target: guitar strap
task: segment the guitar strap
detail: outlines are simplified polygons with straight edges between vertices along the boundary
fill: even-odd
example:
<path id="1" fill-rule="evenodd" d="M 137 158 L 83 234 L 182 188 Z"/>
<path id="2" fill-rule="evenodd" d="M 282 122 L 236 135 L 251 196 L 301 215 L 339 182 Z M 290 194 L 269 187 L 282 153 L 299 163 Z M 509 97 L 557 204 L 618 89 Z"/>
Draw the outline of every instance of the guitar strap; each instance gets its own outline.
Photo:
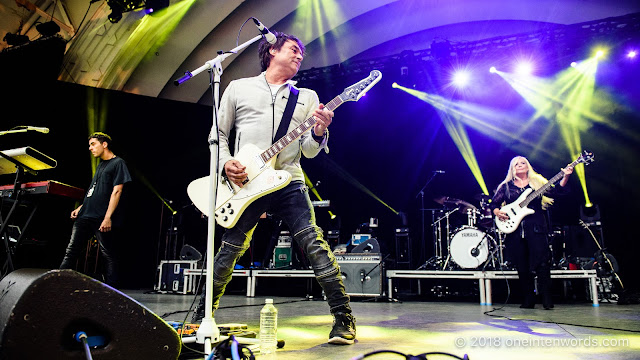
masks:
<path id="1" fill-rule="evenodd" d="M 290 93 L 286 107 L 278 129 L 272 143 L 274 143 L 285 135 L 288 129 L 298 98 L 299 90 L 292 86 L 290 86 Z"/>

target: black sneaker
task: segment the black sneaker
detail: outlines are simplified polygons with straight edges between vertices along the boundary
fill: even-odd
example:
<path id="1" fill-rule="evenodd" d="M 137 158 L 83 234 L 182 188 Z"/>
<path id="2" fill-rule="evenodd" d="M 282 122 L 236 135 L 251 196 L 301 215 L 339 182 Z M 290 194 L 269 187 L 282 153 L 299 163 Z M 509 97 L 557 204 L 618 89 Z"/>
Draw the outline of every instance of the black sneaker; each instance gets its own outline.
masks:
<path id="1" fill-rule="evenodd" d="M 333 344 L 344 345 L 348 345 L 353 344 L 356 336 L 356 332 L 355 319 L 351 314 L 347 313 L 338 312 L 333 315 L 334 319 L 332 331 L 330 333 L 328 343 Z"/>
<path id="2" fill-rule="evenodd" d="M 204 307 L 197 307 L 194 311 L 191 319 L 191 323 L 193 324 L 200 323 L 204 317 L 205 315 Z"/>

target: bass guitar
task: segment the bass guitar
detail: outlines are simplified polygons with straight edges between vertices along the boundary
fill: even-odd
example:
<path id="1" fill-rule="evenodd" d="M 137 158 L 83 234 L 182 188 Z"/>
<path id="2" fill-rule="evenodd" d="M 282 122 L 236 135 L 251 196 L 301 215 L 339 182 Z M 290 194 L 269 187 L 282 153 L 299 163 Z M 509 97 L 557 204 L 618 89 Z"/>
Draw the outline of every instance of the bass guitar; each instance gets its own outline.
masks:
<path id="1" fill-rule="evenodd" d="M 274 166 L 277 155 L 315 125 L 317 120 L 312 116 L 278 140 L 265 151 L 252 144 L 245 144 L 234 157 L 238 161 L 246 167 L 245 171 L 248 176 L 242 187 L 240 187 L 223 177 L 219 176 L 214 216 L 217 223 L 224 228 L 232 228 L 237 222 L 240 216 L 249 205 L 259 198 L 283 188 L 291 182 L 291 174 L 284 170 L 275 170 Z M 342 93 L 327 103 L 325 107 L 332 111 L 342 104 L 347 101 L 357 101 L 377 83 L 382 79 L 382 73 L 377 70 L 372 70 L 368 77 L 344 89 Z M 189 197 L 196 207 L 204 214 L 208 216 L 209 201 L 211 201 L 209 176 L 192 181 L 188 186 L 187 190 Z"/>
<path id="2" fill-rule="evenodd" d="M 534 213 L 535 211 L 527 207 L 532 200 L 542 195 L 553 185 L 564 177 L 564 172 L 560 171 L 546 183 L 538 189 L 534 191 L 530 188 L 526 189 L 515 201 L 502 207 L 500 210 L 508 214 L 509 219 L 502 221 L 496 215 L 495 220 L 496 225 L 501 232 L 509 234 L 515 231 L 524 217 Z M 566 166 L 569 167 L 573 167 L 578 164 L 581 163 L 588 165 L 594 161 L 594 157 L 593 153 L 586 150 L 574 161 Z"/>

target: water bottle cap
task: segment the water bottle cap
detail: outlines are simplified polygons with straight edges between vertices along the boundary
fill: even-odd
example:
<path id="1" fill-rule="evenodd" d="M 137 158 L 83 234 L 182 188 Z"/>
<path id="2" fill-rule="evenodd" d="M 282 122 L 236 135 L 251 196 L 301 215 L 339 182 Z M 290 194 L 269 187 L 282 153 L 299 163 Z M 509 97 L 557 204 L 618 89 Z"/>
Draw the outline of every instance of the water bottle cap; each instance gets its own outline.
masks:
<path id="1" fill-rule="evenodd" d="M 273 299 L 268 299 L 270 298 L 266 299 L 265 300 L 265 304 L 273 304 Z"/>

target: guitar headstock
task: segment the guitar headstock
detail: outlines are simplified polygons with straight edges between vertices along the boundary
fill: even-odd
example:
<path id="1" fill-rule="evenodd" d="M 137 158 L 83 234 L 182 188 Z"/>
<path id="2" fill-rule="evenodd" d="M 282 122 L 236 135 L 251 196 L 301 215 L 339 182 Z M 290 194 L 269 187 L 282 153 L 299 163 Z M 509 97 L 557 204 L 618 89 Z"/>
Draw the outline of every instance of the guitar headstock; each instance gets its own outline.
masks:
<path id="1" fill-rule="evenodd" d="M 576 165 L 578 163 L 584 163 L 585 167 L 586 166 L 590 164 L 594 161 L 594 154 L 591 152 L 587 150 L 584 150 L 576 161 Z"/>
<path id="2" fill-rule="evenodd" d="M 358 101 L 361 97 L 365 95 L 367 91 L 371 89 L 376 83 L 380 81 L 382 77 L 382 73 L 378 70 L 373 70 L 368 77 L 344 89 L 344 91 L 340 94 L 340 98 L 344 101 Z"/>
<path id="3" fill-rule="evenodd" d="M 582 227 L 586 229 L 589 229 L 589 226 L 581 219 L 580 218 L 579 222 Z"/>

